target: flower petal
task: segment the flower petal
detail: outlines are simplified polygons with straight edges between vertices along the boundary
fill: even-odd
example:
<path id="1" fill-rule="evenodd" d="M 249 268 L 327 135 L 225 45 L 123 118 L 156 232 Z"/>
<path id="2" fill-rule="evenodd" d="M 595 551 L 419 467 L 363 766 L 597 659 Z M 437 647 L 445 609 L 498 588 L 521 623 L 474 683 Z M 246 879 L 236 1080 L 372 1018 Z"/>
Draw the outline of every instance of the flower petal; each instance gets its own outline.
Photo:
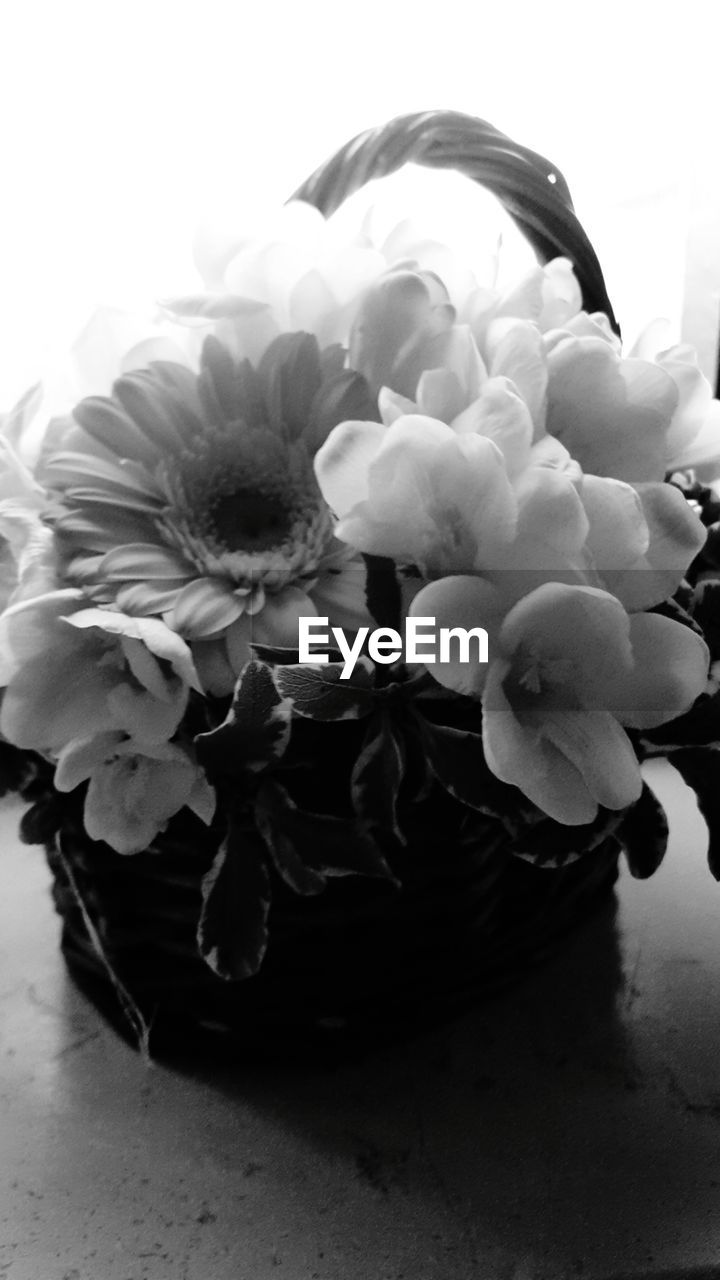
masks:
<path id="1" fill-rule="evenodd" d="M 586 543 L 597 569 L 604 570 L 622 569 L 632 564 L 648 550 L 650 536 L 640 497 L 635 488 L 623 482 L 606 477 L 583 475 L 580 493 L 582 504 L 590 522 Z"/>
<path id="2" fill-rule="evenodd" d="M 440 367 L 444 364 L 443 356 L 452 319 L 445 306 L 434 304 L 428 284 L 419 274 L 410 271 L 394 270 L 381 277 L 366 291 L 354 323 L 349 342 L 348 359 L 350 367 L 365 375 L 372 391 L 377 394 L 382 386 L 386 386 L 414 400 L 419 379 L 424 369 Z"/>
<path id="3" fill-rule="evenodd" d="M 163 743 L 169 740 L 177 730 L 187 705 L 188 689 L 177 680 L 171 701 L 161 701 L 145 692 L 133 688 L 128 684 L 119 684 L 107 693 L 106 699 L 112 722 L 139 743 Z"/>
<path id="4" fill-rule="evenodd" d="M 244 602 L 233 593 L 231 586 L 217 579 L 198 578 L 186 585 L 181 591 L 166 620 L 171 628 L 189 639 L 199 639 L 222 631 L 238 618 L 244 610 Z"/>
<path id="5" fill-rule="evenodd" d="M 88 779 L 104 760 L 113 758 L 116 748 L 125 735 L 120 731 L 112 731 L 75 739 L 60 750 L 53 783 L 58 791 L 69 792 Z"/>
<path id="6" fill-rule="evenodd" d="M 625 808 L 639 799 L 642 788 L 642 779 L 638 762 L 627 735 L 611 713 L 599 709 L 547 709 L 540 731 L 580 773 L 589 792 L 600 805 L 613 810 Z"/>
<path id="7" fill-rule="evenodd" d="M 197 677 L 193 666 L 191 652 L 187 644 L 160 619 L 129 616 L 112 609 L 88 608 L 72 614 L 64 620 L 79 629 L 96 628 L 109 634 L 121 637 L 134 646 L 141 645 L 152 657 L 152 668 L 142 661 L 135 649 L 129 650 L 123 642 L 123 648 L 130 666 L 139 681 L 161 698 L 166 697 L 167 681 L 164 675 L 160 674 L 160 684 L 153 668 L 159 671 L 155 658 L 159 658 L 169 663 L 176 675 L 185 683 L 194 688 L 198 688 Z"/>
<path id="8" fill-rule="evenodd" d="M 453 428 L 458 434 L 473 433 L 479 434 L 493 441 L 503 455 L 509 476 L 514 477 L 528 464 L 533 435 L 533 423 L 527 406 L 510 381 L 504 377 L 493 377 L 484 384 L 480 396 L 461 414 L 452 423 Z"/>
<path id="9" fill-rule="evenodd" d="M 54 525 L 56 533 L 61 537 L 63 545 L 88 551 L 103 552 L 109 551 L 121 544 L 149 543 L 155 531 L 154 523 L 141 514 L 123 509 L 117 509 L 108 504 L 100 519 L 98 507 L 91 507 L 89 511 L 71 510 L 58 518 Z"/>
<path id="10" fill-rule="evenodd" d="M 116 462 L 85 453 L 66 451 L 52 455 L 45 468 L 47 475 L 56 483 L 72 489 L 86 481 L 101 481 L 108 491 L 106 496 L 125 495 L 131 498 L 141 497 L 159 502 L 164 501 L 164 495 L 152 477 L 142 465 L 129 460 Z"/>
<path id="11" fill-rule="evenodd" d="M 621 723 L 633 728 L 646 729 L 654 728 L 673 719 L 687 711 L 706 688 L 709 665 L 709 652 L 703 640 L 691 629 L 673 620 L 657 614 L 637 613 L 630 618 L 630 632 L 634 661 L 631 671 L 617 670 L 607 684 L 606 704 Z"/>
<path id="12" fill-rule="evenodd" d="M 606 689 L 619 673 L 632 671 L 633 657 L 630 636 L 630 619 L 620 602 L 607 592 L 590 587 L 551 582 L 542 585 L 519 601 L 507 615 L 500 631 L 500 643 L 505 654 L 510 655 L 526 646 L 548 670 L 557 669 L 568 694 L 579 699 L 583 707 L 607 708 Z"/>
<path id="13" fill-rule="evenodd" d="M 698 365 L 696 353 L 691 346 L 679 345 L 662 352 L 657 362 L 673 379 L 678 390 L 679 402 L 668 431 L 666 445 L 666 465 L 669 471 L 689 464 L 683 462 L 685 451 L 690 450 L 703 425 L 712 404 L 712 390 L 709 382 Z"/>
<path id="14" fill-rule="evenodd" d="M 199 771 L 191 791 L 185 802 L 187 807 L 206 825 L 210 825 L 217 806 L 217 799 L 215 790 L 210 784 L 205 776 Z"/>
<path id="15" fill-rule="evenodd" d="M 63 644 L 59 637 L 53 647 L 52 658 L 42 652 L 25 662 L 13 676 L 4 694 L 0 716 L 0 732 L 17 746 L 38 750 L 58 750 L 74 738 L 107 730 L 109 721 L 106 697 L 111 681 L 106 668 L 98 667 L 99 652 L 93 647 L 88 650 L 68 629 L 68 641 Z"/>
<path id="16" fill-rule="evenodd" d="M 244 615 L 229 627 L 222 638 L 192 641 L 192 653 L 202 692 L 213 697 L 226 697 L 232 693 L 239 673 L 252 655 L 248 644 L 236 671 L 230 663 L 227 648 L 227 639 L 233 632 L 236 627 L 243 626 L 247 634 L 249 631 L 250 620 Z"/>
<path id="17" fill-rule="evenodd" d="M 603 571 L 603 583 L 621 598 L 625 607 L 634 612 L 652 607 L 669 598 L 680 584 L 689 566 L 704 544 L 706 537 L 706 530 L 681 493 L 673 484 L 637 484 L 649 537 L 647 553 L 633 565 L 619 572 Z"/>
<path id="18" fill-rule="evenodd" d="M 448 368 L 427 370 L 422 374 L 417 387 L 417 407 L 422 414 L 449 424 L 460 414 L 467 402 L 459 377 Z M 396 402 L 412 404 L 402 397 L 396 397 Z M 414 412 L 411 406 L 405 412 Z"/>
<path id="19" fill-rule="evenodd" d="M 529 322 L 498 319 L 490 327 L 487 341 L 490 354 L 489 369 L 491 376 L 510 379 L 527 406 L 537 437 L 544 431 L 548 375 L 541 335 L 536 325 Z"/>
<path id="20" fill-rule="evenodd" d="M 545 330 L 563 326 L 580 312 L 582 307 L 582 293 L 570 259 L 559 257 L 552 260 L 544 266 L 542 292 L 543 304 L 539 322 L 540 330 Z"/>
<path id="21" fill-rule="evenodd" d="M 368 476 L 370 465 L 375 457 L 385 436 L 386 427 L 374 422 L 348 421 L 335 428 L 318 451 L 314 461 L 315 473 L 323 496 L 328 505 L 337 516 L 342 517 L 351 511 L 355 505 L 368 499 Z"/>
<path id="22" fill-rule="evenodd" d="M 714 398 L 709 405 L 702 422 L 693 438 L 669 459 L 669 470 L 690 468 L 708 470 L 710 479 L 717 476 L 720 465 L 720 401 Z"/>
<path id="23" fill-rule="evenodd" d="M 400 395 L 387 387 L 382 387 L 378 395 L 378 406 L 383 424 L 387 427 L 391 426 L 398 418 L 419 412 L 419 405 L 408 398 Z"/>
<path id="24" fill-rule="evenodd" d="M 123 459 L 131 458 L 150 466 L 156 465 L 162 453 L 155 443 L 147 437 L 121 407 L 105 397 L 89 397 L 79 403 L 73 411 L 74 418 L 88 435 L 117 457 Z"/>
<path id="25" fill-rule="evenodd" d="M 116 599 L 117 606 L 126 613 L 136 616 L 158 615 L 169 613 L 174 606 L 183 588 L 176 580 L 158 580 L 151 582 L 135 582 L 129 585 L 123 585 L 117 590 Z"/>
<path id="26" fill-rule="evenodd" d="M 95 771 L 89 785 L 84 808 L 84 824 L 90 839 L 107 841 L 117 852 L 127 854 L 141 852 L 149 846 L 159 831 L 164 830 L 170 817 L 186 803 L 195 783 L 195 770 L 190 762 L 156 760 L 137 754 L 133 757 L 120 757 Z"/>
<path id="27" fill-rule="evenodd" d="M 467 630 L 482 626 L 488 633 L 488 651 L 491 658 L 502 613 L 502 603 L 500 595 L 491 585 L 480 578 L 466 575 L 455 575 L 429 583 L 416 594 L 410 605 L 409 613 L 411 617 L 434 618 L 437 635 L 441 628 L 463 628 Z M 432 677 L 444 687 L 469 696 L 479 696 L 485 683 L 487 672 L 486 664 L 461 661 L 458 648 L 451 645 L 451 660 L 447 662 L 435 661 L 427 664 Z"/>
<path id="28" fill-rule="evenodd" d="M 549 373 L 547 430 L 561 440 L 586 472 L 633 482 L 662 480 L 665 471 L 666 433 L 678 401 L 678 392 L 670 375 L 653 363 L 632 359 L 622 359 L 601 339 L 566 338 L 548 356 Z"/>
<path id="29" fill-rule="evenodd" d="M 157 543 L 130 543 L 112 549 L 104 555 L 98 567 L 98 576 L 101 581 L 114 581 L 127 582 L 136 579 L 143 582 L 155 580 L 190 580 L 194 573 L 193 566 L 178 553 Z"/>
<path id="30" fill-rule="evenodd" d="M 551 743 L 543 739 L 534 731 L 527 731 L 516 718 L 504 692 L 503 683 L 509 672 L 508 663 L 496 662 L 491 665 L 483 696 L 483 745 L 488 766 L 500 780 L 516 786 L 548 816 L 566 825 L 583 825 L 592 821 L 597 813 L 597 804 L 587 787 L 580 771 Z"/>
<path id="31" fill-rule="evenodd" d="M 250 647 L 251 640 L 253 639 L 254 620 L 249 614 L 243 614 L 225 631 L 225 651 L 234 675 L 231 688 L 247 663 L 253 656 Z M 219 667 L 216 672 L 219 678 Z"/>

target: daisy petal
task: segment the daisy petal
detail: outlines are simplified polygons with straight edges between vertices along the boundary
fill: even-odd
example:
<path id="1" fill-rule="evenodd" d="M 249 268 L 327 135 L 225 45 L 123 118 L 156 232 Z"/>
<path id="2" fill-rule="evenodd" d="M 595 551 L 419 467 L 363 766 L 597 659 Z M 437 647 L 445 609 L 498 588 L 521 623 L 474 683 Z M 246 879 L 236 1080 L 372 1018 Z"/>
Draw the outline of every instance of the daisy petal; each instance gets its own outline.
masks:
<path id="1" fill-rule="evenodd" d="M 197 639 L 220 632 L 233 623 L 244 612 L 244 603 L 235 596 L 230 586 L 214 579 L 198 578 L 186 585 L 181 591 L 170 613 L 169 624 L 172 628 L 189 639 Z"/>
<path id="2" fill-rule="evenodd" d="M 161 455 L 157 447 L 138 428 L 130 416 L 111 401 L 100 397 L 91 397 L 80 402 L 73 411 L 74 418 L 88 435 L 119 458 L 132 458 L 151 466 L 156 464 Z"/>
<path id="3" fill-rule="evenodd" d="M 193 567 L 178 554 L 167 548 L 156 544 L 132 543 L 117 547 L 105 554 L 99 568 L 101 578 L 107 581 L 118 581 L 125 582 L 135 579 L 143 581 L 180 579 L 186 581 L 193 577 Z"/>
<path id="4" fill-rule="evenodd" d="M 163 500 L 163 493 L 143 466 L 126 460 L 122 463 L 91 456 L 85 453 L 65 451 L 55 454 L 46 465 L 46 472 L 54 481 L 68 487 L 74 487 L 78 482 L 89 481 L 102 482 L 113 493 L 126 494 L 133 498 L 138 496 L 158 500 Z"/>
<path id="5" fill-rule="evenodd" d="M 165 381 L 171 383 L 163 396 L 151 371 L 140 370 L 123 376 L 113 384 L 113 394 L 140 431 L 161 454 L 181 449 L 184 439 L 190 439 L 202 429 L 202 419 L 195 409 L 199 410 L 195 377 L 190 370 L 170 362 L 157 361 L 152 370 L 165 371 Z M 183 374 L 188 376 L 189 386 L 177 386 Z M 179 389 L 181 398 L 166 393 L 172 386 L 172 391 Z M 185 394 L 190 388 L 190 396 Z"/>
<path id="6" fill-rule="evenodd" d="M 101 520 L 96 509 L 91 512 L 70 511 L 58 519 L 55 525 L 56 533 L 76 547 L 91 551 L 102 552 L 109 551 L 121 544 L 147 542 L 154 531 L 154 525 L 138 513 L 133 514 L 124 509 L 108 508 Z"/>
<path id="7" fill-rule="evenodd" d="M 137 582 L 127 585 L 122 585 L 117 592 L 116 599 L 118 606 L 123 612 L 137 616 L 162 615 L 172 610 L 183 588 L 173 580 L 157 580 L 152 582 Z"/>

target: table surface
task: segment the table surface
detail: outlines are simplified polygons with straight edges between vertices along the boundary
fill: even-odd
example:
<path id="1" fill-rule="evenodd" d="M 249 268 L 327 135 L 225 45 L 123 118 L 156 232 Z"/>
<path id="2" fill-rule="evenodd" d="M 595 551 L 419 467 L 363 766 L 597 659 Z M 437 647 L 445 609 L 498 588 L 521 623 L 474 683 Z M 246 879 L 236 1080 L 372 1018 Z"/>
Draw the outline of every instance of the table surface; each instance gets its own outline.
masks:
<path id="1" fill-rule="evenodd" d="M 0 1279 L 7 1280 L 418 1280 L 617 1280 L 621 1277 L 720 1280 L 720 890 L 706 870 L 704 828 L 681 781 L 668 765 L 653 765 L 653 778 L 672 814 L 671 848 L 656 878 L 643 884 L 623 875 L 616 902 L 579 929 L 557 956 L 516 988 L 442 1030 L 331 1072 L 146 1065 L 85 1000 L 64 971 L 41 851 L 19 845 L 15 833 L 18 809 L 6 800 L 0 808 L 2 884 L 0 899 Z"/>

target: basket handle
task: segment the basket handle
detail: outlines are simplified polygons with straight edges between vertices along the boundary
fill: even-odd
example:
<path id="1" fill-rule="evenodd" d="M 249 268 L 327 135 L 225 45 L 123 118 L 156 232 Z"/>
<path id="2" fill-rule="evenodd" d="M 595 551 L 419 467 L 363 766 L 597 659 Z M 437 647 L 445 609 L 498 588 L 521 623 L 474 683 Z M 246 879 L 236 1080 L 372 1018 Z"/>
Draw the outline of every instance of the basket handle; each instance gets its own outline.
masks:
<path id="1" fill-rule="evenodd" d="M 517 144 L 485 121 L 456 111 L 429 111 L 398 116 L 385 125 L 357 135 L 316 170 L 290 198 L 311 204 L 328 217 L 351 195 L 369 181 L 389 175 L 411 161 L 431 168 L 456 169 L 494 194 L 523 233 L 543 264 L 560 255 L 571 260 L 581 287 L 585 310 L 605 312 L 616 334 L 620 331 L 611 305 L 597 256 L 573 209 L 571 195 L 563 175 L 543 156 Z"/>

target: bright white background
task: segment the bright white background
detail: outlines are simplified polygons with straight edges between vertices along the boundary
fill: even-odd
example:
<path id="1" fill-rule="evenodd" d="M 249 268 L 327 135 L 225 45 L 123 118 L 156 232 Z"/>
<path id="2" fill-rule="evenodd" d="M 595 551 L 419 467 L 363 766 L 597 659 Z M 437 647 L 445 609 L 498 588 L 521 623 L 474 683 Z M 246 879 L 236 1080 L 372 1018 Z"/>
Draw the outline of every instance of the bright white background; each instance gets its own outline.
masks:
<path id="1" fill-rule="evenodd" d="M 447 106 L 481 116 L 552 159 L 567 176 L 579 214 L 603 263 L 611 297 L 628 336 L 654 315 L 665 314 L 680 331 L 686 280 L 693 281 L 693 312 L 685 316 L 684 333 L 700 346 L 708 373 L 713 364 L 720 276 L 720 199 L 716 190 L 720 141 L 719 19 L 709 1 L 669 7 L 644 3 L 541 4 L 372 0 L 246 3 L 242 0 L 103 0 L 41 4 L 4 2 L 0 7 L 2 131 L 0 165 L 0 408 L 4 408 L 72 336 L 95 304 L 177 292 L 191 282 L 189 248 L 194 224 L 221 217 L 241 224 L 244 210 L 261 199 L 280 202 L 332 150 L 358 131 L 407 111 Z"/>

